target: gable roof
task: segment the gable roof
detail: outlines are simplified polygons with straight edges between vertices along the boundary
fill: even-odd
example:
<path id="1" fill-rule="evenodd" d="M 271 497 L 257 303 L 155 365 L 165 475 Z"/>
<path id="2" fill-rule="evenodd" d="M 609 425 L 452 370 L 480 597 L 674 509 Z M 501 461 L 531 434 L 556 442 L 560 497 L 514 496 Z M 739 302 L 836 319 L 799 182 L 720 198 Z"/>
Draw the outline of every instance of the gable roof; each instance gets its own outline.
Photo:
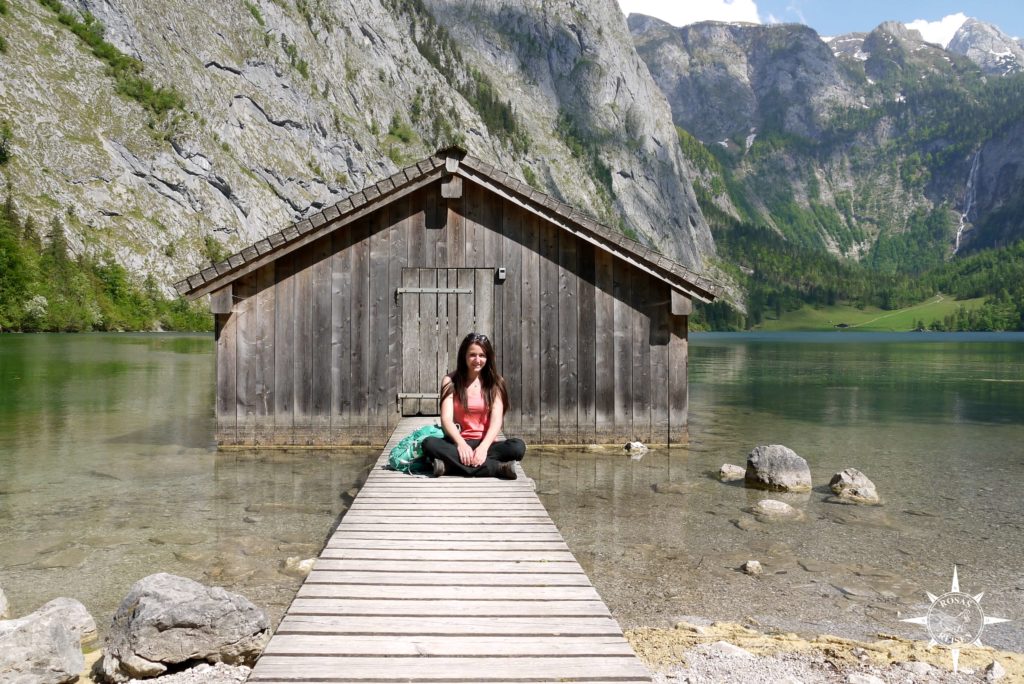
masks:
<path id="1" fill-rule="evenodd" d="M 619 258 L 651 274 L 687 296 L 709 303 L 717 296 L 717 286 L 713 281 L 602 224 L 568 204 L 563 203 L 456 147 L 448 147 L 427 158 L 359 191 L 311 216 L 287 227 L 173 285 L 179 294 L 194 299 L 217 290 L 248 273 L 367 215 L 394 200 L 411 193 L 443 177 L 458 176 L 474 182 Z"/>

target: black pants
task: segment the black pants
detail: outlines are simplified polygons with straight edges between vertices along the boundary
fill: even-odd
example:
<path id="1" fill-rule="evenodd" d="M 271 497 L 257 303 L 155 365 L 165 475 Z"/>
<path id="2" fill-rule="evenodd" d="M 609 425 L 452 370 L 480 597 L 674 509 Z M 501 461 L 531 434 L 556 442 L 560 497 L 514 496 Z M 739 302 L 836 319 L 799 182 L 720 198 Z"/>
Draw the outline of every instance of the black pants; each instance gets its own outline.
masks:
<path id="1" fill-rule="evenodd" d="M 432 459 L 439 459 L 445 464 L 445 474 L 472 477 L 497 477 L 497 468 L 502 462 L 522 460 L 525 454 L 526 446 L 522 439 L 515 438 L 493 442 L 489 448 L 485 462 L 479 466 L 465 466 L 460 462 L 457 445 L 447 435 L 445 438 L 429 437 L 422 443 L 423 453 Z M 478 446 L 481 440 L 466 440 L 468 445 L 474 449 Z"/>

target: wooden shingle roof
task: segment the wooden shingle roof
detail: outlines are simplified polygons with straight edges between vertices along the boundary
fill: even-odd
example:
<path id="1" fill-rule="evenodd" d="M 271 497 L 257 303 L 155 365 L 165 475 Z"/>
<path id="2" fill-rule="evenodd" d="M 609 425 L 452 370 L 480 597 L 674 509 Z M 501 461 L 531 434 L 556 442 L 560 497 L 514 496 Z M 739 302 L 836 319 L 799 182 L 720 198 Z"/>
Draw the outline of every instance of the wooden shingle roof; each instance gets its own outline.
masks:
<path id="1" fill-rule="evenodd" d="M 335 204 L 278 232 L 173 285 L 179 294 L 194 299 L 214 291 L 261 266 L 350 223 L 395 200 L 450 174 L 457 175 L 480 185 L 540 216 L 560 227 L 659 278 L 686 295 L 707 302 L 717 297 L 717 286 L 713 281 L 604 225 L 570 205 L 563 203 L 457 147 L 449 147 L 349 196 Z"/>

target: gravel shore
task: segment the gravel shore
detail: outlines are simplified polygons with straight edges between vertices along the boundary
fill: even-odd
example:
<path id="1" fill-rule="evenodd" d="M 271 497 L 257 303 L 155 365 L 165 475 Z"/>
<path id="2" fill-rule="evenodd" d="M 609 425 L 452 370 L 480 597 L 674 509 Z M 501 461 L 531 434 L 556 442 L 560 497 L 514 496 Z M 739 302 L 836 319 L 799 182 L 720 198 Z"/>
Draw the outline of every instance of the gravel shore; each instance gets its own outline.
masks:
<path id="1" fill-rule="evenodd" d="M 626 635 L 637 654 L 651 670 L 655 684 L 751 684 L 763 682 L 774 684 L 840 683 L 845 684 L 975 684 L 979 682 L 1024 683 L 1024 654 L 994 650 L 985 646 L 963 648 L 960 653 L 958 673 L 952 673 L 951 652 L 942 648 L 927 649 L 927 642 L 908 640 L 882 634 L 877 641 L 869 642 L 821 635 L 810 639 L 793 634 L 767 634 L 733 623 L 696 624 L 681 622 L 673 629 L 640 628 L 626 631 Z"/>

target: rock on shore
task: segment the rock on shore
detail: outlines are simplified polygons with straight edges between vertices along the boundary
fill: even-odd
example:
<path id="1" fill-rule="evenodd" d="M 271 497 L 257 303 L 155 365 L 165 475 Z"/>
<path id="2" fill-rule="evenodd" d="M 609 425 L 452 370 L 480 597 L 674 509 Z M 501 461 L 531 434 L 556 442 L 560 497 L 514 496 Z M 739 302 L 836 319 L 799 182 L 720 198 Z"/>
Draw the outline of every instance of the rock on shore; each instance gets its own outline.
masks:
<path id="1" fill-rule="evenodd" d="M 830 481 L 830 489 L 839 499 L 855 503 L 870 504 L 880 504 L 880 498 L 873 482 L 860 471 L 854 468 L 847 468 L 835 474 Z"/>
<path id="2" fill-rule="evenodd" d="M 269 620 L 266 613 L 241 596 L 217 587 L 208 587 L 183 577 L 159 572 L 136 582 L 118 608 L 106 641 L 104 657 L 99 665 L 99 674 L 108 681 L 124 682 L 131 678 L 148 678 L 164 674 L 169 666 L 198 661 L 244 665 L 252 665 L 270 638 Z"/>
<path id="3" fill-rule="evenodd" d="M 19 619 L 0 621 L 0 682 L 31 682 L 35 684 L 59 684 L 76 681 L 84 666 L 82 639 L 96 639 L 96 626 L 92 617 L 80 602 L 67 598 L 59 598 L 49 602 L 36 611 Z"/>
<path id="4" fill-rule="evenodd" d="M 812 485 L 810 471 L 806 460 L 784 445 L 762 445 L 754 448 L 747 457 L 747 465 L 745 473 L 745 484 L 750 487 L 780 491 L 800 492 L 810 490 Z"/>

